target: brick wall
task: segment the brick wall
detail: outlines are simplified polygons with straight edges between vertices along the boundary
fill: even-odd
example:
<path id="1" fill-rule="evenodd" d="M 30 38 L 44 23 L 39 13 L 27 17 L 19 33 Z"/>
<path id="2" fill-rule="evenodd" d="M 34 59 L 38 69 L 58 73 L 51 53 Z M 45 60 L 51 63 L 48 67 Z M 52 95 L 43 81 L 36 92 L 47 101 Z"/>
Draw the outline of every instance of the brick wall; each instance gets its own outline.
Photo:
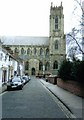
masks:
<path id="1" fill-rule="evenodd" d="M 84 97 L 84 90 L 83 86 L 79 83 L 75 81 L 70 81 L 70 80 L 68 81 L 64 81 L 59 78 L 57 78 L 57 85 L 62 88 L 71 92 L 76 95 L 83 97 Z"/>

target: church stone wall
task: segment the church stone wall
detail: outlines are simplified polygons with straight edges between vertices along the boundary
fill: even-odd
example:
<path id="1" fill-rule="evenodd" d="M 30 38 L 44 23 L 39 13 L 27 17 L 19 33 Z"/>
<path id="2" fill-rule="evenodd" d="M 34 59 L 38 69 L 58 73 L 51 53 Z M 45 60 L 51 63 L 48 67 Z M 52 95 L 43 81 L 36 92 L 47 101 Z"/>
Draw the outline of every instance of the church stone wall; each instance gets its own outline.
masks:
<path id="1" fill-rule="evenodd" d="M 12 45 L 11 48 L 13 52 L 13 54 L 17 55 L 19 57 L 23 60 L 25 64 L 23 65 L 25 65 L 27 61 L 28 63 L 29 69 L 27 70 L 24 69 L 24 72 L 26 72 L 30 75 L 34 74 L 37 75 L 38 73 L 43 74 L 51 73 L 52 74 L 57 74 L 58 68 L 59 70 L 60 63 L 61 63 L 64 58 L 65 60 L 66 48 L 66 44 L 64 32 L 64 22 L 63 7 L 61 2 L 61 5 L 57 7 L 58 6 L 54 7 L 52 6 L 54 5 L 51 5 L 50 12 L 50 25 L 49 40 L 49 44 L 47 45 L 43 44 L 45 45 L 39 45 L 41 46 L 37 45 Z M 46 51 L 47 47 L 49 49 L 49 53 L 50 54 L 46 55 Z M 24 53 L 22 55 L 21 52 L 22 47 L 24 49 Z M 42 67 L 40 70 L 39 65 L 41 61 L 42 65 Z M 40 54 L 40 51 L 42 48 L 43 52 L 41 56 Z M 17 53 L 15 53 L 15 48 L 18 48 Z M 30 49 L 29 54 L 27 52 L 28 48 Z M 36 47 L 36 53 L 35 55 L 34 50 Z M 56 17 L 58 18 L 56 21 Z M 46 68 L 46 64 L 48 65 Z M 56 28 L 57 26 L 57 30 Z"/>

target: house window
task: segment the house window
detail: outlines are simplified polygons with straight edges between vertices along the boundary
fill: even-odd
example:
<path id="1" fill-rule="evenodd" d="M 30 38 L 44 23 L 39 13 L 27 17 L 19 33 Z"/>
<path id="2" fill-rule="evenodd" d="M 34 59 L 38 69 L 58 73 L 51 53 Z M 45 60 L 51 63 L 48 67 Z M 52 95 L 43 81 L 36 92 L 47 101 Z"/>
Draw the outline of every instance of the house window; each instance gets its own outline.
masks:
<path id="1" fill-rule="evenodd" d="M 55 49 L 58 49 L 58 40 L 56 40 L 55 43 Z"/>
<path id="2" fill-rule="evenodd" d="M 58 17 L 56 15 L 55 20 L 55 30 L 58 30 Z"/>
<path id="3" fill-rule="evenodd" d="M 56 60 L 53 64 L 53 69 L 58 69 L 58 62 Z"/>

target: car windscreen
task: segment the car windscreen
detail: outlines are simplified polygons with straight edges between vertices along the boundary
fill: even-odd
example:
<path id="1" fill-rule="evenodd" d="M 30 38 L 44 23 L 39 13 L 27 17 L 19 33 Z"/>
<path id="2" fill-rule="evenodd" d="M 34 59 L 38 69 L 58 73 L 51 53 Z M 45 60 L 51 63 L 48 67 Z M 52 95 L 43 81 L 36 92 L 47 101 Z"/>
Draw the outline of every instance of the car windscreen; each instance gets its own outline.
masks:
<path id="1" fill-rule="evenodd" d="M 15 78 L 11 81 L 14 82 L 21 82 L 21 79 L 19 78 Z"/>
<path id="2" fill-rule="evenodd" d="M 28 78 L 27 76 L 25 76 L 21 78 L 25 79 L 29 79 Z"/>

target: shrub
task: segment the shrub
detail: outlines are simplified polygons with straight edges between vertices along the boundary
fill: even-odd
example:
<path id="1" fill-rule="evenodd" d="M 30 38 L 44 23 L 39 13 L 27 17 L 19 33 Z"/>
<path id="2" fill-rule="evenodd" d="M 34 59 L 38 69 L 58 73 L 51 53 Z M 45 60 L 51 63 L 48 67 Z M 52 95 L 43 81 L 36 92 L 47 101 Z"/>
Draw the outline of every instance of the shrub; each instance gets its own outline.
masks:
<path id="1" fill-rule="evenodd" d="M 78 68 L 77 73 L 77 77 L 78 79 L 77 78 L 78 81 L 83 83 L 84 77 L 84 61 L 81 61 Z"/>
<path id="2" fill-rule="evenodd" d="M 68 80 L 71 79 L 71 72 L 72 66 L 72 62 L 71 62 L 68 60 L 64 60 L 61 65 L 59 70 L 58 71 L 58 76 L 64 80 Z"/>
<path id="3" fill-rule="evenodd" d="M 64 60 L 61 65 L 58 72 L 58 75 L 61 79 L 66 80 L 70 80 L 77 81 L 83 84 L 84 76 L 84 61 L 82 61 L 76 60 L 72 62 L 68 60 Z"/>
<path id="4" fill-rule="evenodd" d="M 78 70 L 80 67 L 80 61 L 79 60 L 75 61 L 77 60 L 73 61 L 72 70 L 71 71 L 71 75 L 73 80 L 78 80 L 78 71 L 80 70 Z"/>

